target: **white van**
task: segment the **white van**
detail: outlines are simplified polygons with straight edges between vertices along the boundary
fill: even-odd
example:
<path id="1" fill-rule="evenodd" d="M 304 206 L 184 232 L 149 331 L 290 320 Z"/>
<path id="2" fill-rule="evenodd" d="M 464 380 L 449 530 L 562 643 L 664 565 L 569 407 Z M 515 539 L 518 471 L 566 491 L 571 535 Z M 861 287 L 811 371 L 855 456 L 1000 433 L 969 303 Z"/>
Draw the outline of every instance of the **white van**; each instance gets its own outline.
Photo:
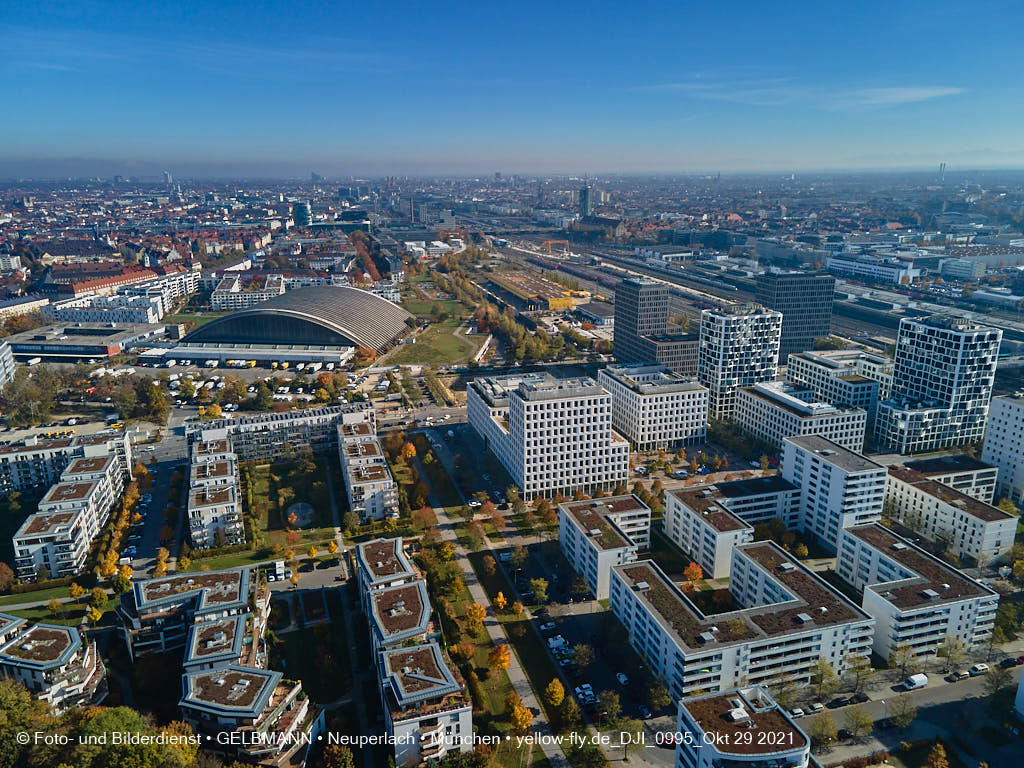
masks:
<path id="1" fill-rule="evenodd" d="M 927 675 L 919 673 L 910 676 L 904 681 L 903 685 L 906 690 L 916 690 L 925 687 L 928 683 L 928 679 Z"/>

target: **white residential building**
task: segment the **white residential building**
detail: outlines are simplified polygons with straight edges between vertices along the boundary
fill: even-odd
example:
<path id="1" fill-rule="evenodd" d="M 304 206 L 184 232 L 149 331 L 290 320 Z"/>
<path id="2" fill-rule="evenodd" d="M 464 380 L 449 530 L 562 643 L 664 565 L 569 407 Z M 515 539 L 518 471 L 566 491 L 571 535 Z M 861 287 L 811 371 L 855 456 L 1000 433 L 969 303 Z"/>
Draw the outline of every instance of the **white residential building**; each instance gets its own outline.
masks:
<path id="1" fill-rule="evenodd" d="M 631 646 L 646 660 L 654 676 L 664 682 L 672 698 L 684 698 L 698 691 L 720 692 L 748 684 L 759 684 L 786 677 L 802 685 L 809 681 L 813 665 L 823 658 L 843 677 L 850 659 L 870 653 L 874 621 L 870 616 L 772 542 L 765 541 L 736 546 L 730 571 L 730 592 L 739 609 L 706 616 L 652 560 L 612 567 L 610 599 L 611 611 L 627 630 Z"/>
<path id="2" fill-rule="evenodd" d="M 92 457 L 110 455 L 115 457 L 122 472 L 128 475 L 131 467 L 131 441 L 125 432 L 106 431 L 69 438 L 43 439 L 36 437 L 27 438 L 18 444 L 0 446 L 0 495 L 6 495 L 13 491 L 38 491 L 57 482 L 65 468 L 75 457 Z"/>
<path id="3" fill-rule="evenodd" d="M 363 522 L 398 516 L 398 500 L 397 487 L 376 436 L 364 436 L 345 428 L 350 425 L 338 424 L 339 435 L 338 439 L 340 463 L 351 510 L 357 513 Z"/>
<path id="4" fill-rule="evenodd" d="M 277 274 L 270 274 L 257 285 L 243 286 L 242 279 L 237 276 L 227 276 L 222 279 L 211 294 L 210 305 L 213 310 L 237 310 L 250 308 L 277 296 L 284 294 L 286 290 L 284 276 Z"/>
<path id="5" fill-rule="evenodd" d="M 229 440 L 193 443 L 190 471 L 190 486 L 187 509 L 190 539 L 194 548 L 201 549 L 217 546 L 219 529 L 223 546 L 245 543 L 245 537 L 241 501 L 239 497 L 237 457 L 230 449 Z"/>
<path id="6" fill-rule="evenodd" d="M 854 407 L 838 406 L 815 400 L 813 390 L 793 386 L 782 382 L 767 382 L 737 389 L 734 420 L 745 432 L 778 448 L 784 438 L 811 435 L 822 436 L 850 450 L 863 451 L 867 417 L 866 410 Z"/>
<path id="7" fill-rule="evenodd" d="M 778 311 L 768 310 L 757 304 L 733 304 L 723 309 L 702 310 L 698 355 L 698 381 L 709 389 L 709 418 L 722 420 L 731 418 L 735 410 L 736 392 L 738 388 L 774 380 L 778 370 L 778 358 L 781 339 L 782 315 Z"/>
<path id="8" fill-rule="evenodd" d="M 990 417 L 982 455 L 983 460 L 999 467 L 998 492 L 1002 497 L 1010 498 L 1020 508 L 1024 508 L 1024 392 L 1011 396 L 994 398 L 991 402 Z"/>
<path id="9" fill-rule="evenodd" d="M 808 768 L 811 742 L 807 735 L 784 709 L 776 704 L 763 686 L 752 686 L 680 700 L 678 704 L 676 733 L 688 735 L 677 745 L 675 768 L 767 768 Z"/>
<path id="10" fill-rule="evenodd" d="M 402 539 L 398 537 L 389 539 L 377 539 L 357 544 L 355 551 L 355 561 L 364 613 L 369 611 L 369 594 L 376 590 L 411 582 L 419 578 L 419 574 L 404 551 Z"/>
<path id="11" fill-rule="evenodd" d="M 611 396 L 591 378 L 560 379 L 536 374 L 519 376 L 476 379 L 467 388 L 467 407 L 469 423 L 483 439 L 485 446 L 497 456 L 525 497 L 582 491 L 589 494 L 599 489 L 610 489 L 628 481 L 628 442 L 611 429 Z"/>
<path id="12" fill-rule="evenodd" d="M 449 754 L 473 751 L 472 705 L 465 691 L 465 683 L 453 673 L 437 642 L 427 644 L 394 648 L 381 653 L 379 659 L 380 685 L 384 711 L 386 732 L 392 739 L 395 765 L 399 768 L 421 765 L 427 761 L 442 760 Z"/>
<path id="13" fill-rule="evenodd" d="M 826 267 L 829 272 L 873 281 L 893 283 L 899 285 L 908 285 L 920 278 L 921 270 L 913 266 L 913 262 L 897 258 L 855 253 L 837 253 L 826 257 Z"/>
<path id="14" fill-rule="evenodd" d="M 943 484 L 985 503 L 993 503 L 999 474 L 999 467 L 967 454 L 956 454 L 905 462 L 904 466 L 921 474 L 930 479 Z"/>
<path id="15" fill-rule="evenodd" d="M 638 549 L 649 547 L 650 509 L 632 494 L 588 500 L 566 502 L 558 505 L 559 525 L 559 540 L 563 554 L 578 574 L 582 576 L 597 600 L 608 599 L 610 569 L 614 566 L 636 561 Z M 638 540 L 626 532 L 627 528 L 639 533 Z"/>
<path id="16" fill-rule="evenodd" d="M 754 538 L 753 526 L 729 511 L 726 505 L 722 503 L 724 496 L 713 487 L 696 490 L 685 489 L 668 491 L 665 496 L 665 516 L 663 527 L 666 534 L 680 549 L 702 568 L 705 578 L 720 579 L 729 577 L 733 550 L 736 546 L 752 542 Z"/>
<path id="17" fill-rule="evenodd" d="M 837 574 L 856 589 L 863 591 L 862 608 L 875 619 L 873 650 L 883 659 L 888 659 L 894 650 L 901 645 L 909 645 L 917 655 L 934 656 L 947 637 L 958 638 L 968 650 L 978 648 L 990 637 L 994 624 L 998 602 L 998 594 L 877 523 L 844 529 L 841 533 L 836 568 Z"/>
<path id="18" fill-rule="evenodd" d="M 158 323 L 164 315 L 163 303 L 158 297 L 115 295 L 112 296 L 88 296 L 70 299 L 53 303 L 43 308 L 42 313 L 47 320 L 54 322 L 140 323 Z"/>
<path id="19" fill-rule="evenodd" d="M 708 407 L 708 390 L 696 382 L 668 370 L 664 365 L 610 365 L 598 371 L 598 382 L 612 397 L 612 427 L 628 440 L 636 451 L 671 449 L 702 442 L 706 439 Z"/>
<path id="20" fill-rule="evenodd" d="M 190 422 L 186 423 L 186 437 L 191 442 L 198 440 L 205 442 L 229 438 L 240 461 L 260 461 L 278 458 L 285 454 L 309 448 L 316 454 L 336 450 L 338 445 L 338 424 L 367 424 L 371 432 L 375 424 L 374 405 L 366 400 L 341 405 L 317 407 L 277 413 L 261 413 L 240 415 L 215 420 Z"/>
<path id="21" fill-rule="evenodd" d="M 936 315 L 924 318 L 905 318 L 900 321 L 890 396 L 878 405 L 874 436 L 882 450 L 903 454 L 940 450 L 956 446 L 979 443 L 984 436 L 1002 333 L 1001 329 L 980 325 L 965 317 Z"/>
<path id="22" fill-rule="evenodd" d="M 834 350 L 828 351 L 801 352 L 790 355 L 787 362 L 787 381 L 811 388 L 816 397 L 834 405 L 862 408 L 867 412 L 869 424 L 874 424 L 878 400 L 888 398 L 893 366 L 892 360 L 884 356 L 860 350 Z"/>
<path id="23" fill-rule="evenodd" d="M 0 613 L 0 675 L 21 684 L 37 699 L 47 704 L 53 714 L 58 715 L 66 711 L 98 704 L 107 696 L 107 684 L 105 670 L 94 642 L 84 638 L 77 628 L 57 625 L 37 624 L 27 627 L 24 619 Z"/>
<path id="24" fill-rule="evenodd" d="M 825 545 L 834 550 L 837 545 L 840 530 L 847 527 L 875 522 L 881 519 L 886 493 L 886 468 L 860 454 L 849 450 L 818 435 L 784 439 L 782 477 L 800 488 L 800 529 L 813 534 Z"/>
<path id="25" fill-rule="evenodd" d="M 8 382 L 13 379 L 15 371 L 15 366 L 12 349 L 6 341 L 0 341 L 0 389 Z"/>
<path id="26" fill-rule="evenodd" d="M 1013 515 L 929 478 L 906 467 L 889 468 L 886 495 L 886 509 L 888 514 L 910 529 L 930 540 L 943 544 L 959 558 L 990 563 L 1004 556 L 1013 545 L 1018 519 Z"/>

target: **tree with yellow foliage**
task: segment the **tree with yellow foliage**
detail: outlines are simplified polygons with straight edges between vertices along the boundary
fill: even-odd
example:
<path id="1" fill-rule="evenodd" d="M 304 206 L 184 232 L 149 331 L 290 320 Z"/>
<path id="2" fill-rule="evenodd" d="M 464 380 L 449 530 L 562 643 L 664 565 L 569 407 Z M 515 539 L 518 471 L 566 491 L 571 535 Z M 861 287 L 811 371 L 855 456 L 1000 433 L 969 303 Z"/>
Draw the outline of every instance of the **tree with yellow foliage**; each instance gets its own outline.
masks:
<path id="1" fill-rule="evenodd" d="M 502 611 L 506 608 L 507 604 L 507 600 L 504 596 L 502 592 L 499 591 L 495 597 L 493 601 L 494 606 L 500 611 Z"/>
<path id="2" fill-rule="evenodd" d="M 500 643 L 492 648 L 488 655 L 488 666 L 492 669 L 507 669 L 510 662 L 510 652 L 508 644 L 504 643 Z"/>
<path id="3" fill-rule="evenodd" d="M 544 691 L 544 699 L 551 707 L 559 707 L 564 699 L 565 695 L 564 687 L 558 678 L 553 678 Z"/>
<path id="4" fill-rule="evenodd" d="M 159 560 L 156 565 L 153 572 L 153 576 L 156 578 L 161 578 L 167 575 L 167 566 L 165 561 Z"/>
<path id="5" fill-rule="evenodd" d="M 483 623 L 486 616 L 486 610 L 483 606 L 474 603 L 469 606 L 466 613 L 467 629 L 470 634 L 477 635 L 482 634 L 484 627 Z"/>
<path id="6" fill-rule="evenodd" d="M 520 704 L 513 707 L 510 714 L 510 725 L 513 732 L 519 734 L 525 734 L 529 731 L 533 718 L 533 714 L 524 706 Z"/>
<path id="7" fill-rule="evenodd" d="M 86 616 L 87 620 L 90 624 L 94 626 L 99 623 L 102 618 L 102 612 L 98 609 L 94 607 L 89 610 Z"/>

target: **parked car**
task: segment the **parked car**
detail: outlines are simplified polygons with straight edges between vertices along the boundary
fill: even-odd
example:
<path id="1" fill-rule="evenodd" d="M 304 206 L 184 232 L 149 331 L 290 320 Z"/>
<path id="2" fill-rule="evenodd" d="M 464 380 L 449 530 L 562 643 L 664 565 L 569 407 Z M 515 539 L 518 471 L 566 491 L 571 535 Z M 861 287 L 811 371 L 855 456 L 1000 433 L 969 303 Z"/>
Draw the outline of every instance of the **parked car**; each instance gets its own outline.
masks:
<path id="1" fill-rule="evenodd" d="M 547 622 L 539 626 L 540 631 L 545 632 L 552 631 L 556 629 L 556 624 L 553 622 Z"/>
<path id="2" fill-rule="evenodd" d="M 1014 657 L 1007 657 L 1000 662 L 1000 667 L 1005 668 L 1011 668 L 1019 665 L 1020 661 Z"/>
<path id="3" fill-rule="evenodd" d="M 793 718 L 801 718 L 806 714 L 802 708 L 797 707 L 790 710 L 790 716 Z"/>
<path id="4" fill-rule="evenodd" d="M 946 679 L 950 682 L 957 682 L 969 678 L 970 676 L 969 672 L 965 670 L 958 670 L 951 673 Z"/>
<path id="5" fill-rule="evenodd" d="M 844 696 L 840 696 L 830 701 L 827 705 L 829 709 L 834 709 L 843 707 L 849 705 L 851 702 L 849 697 Z"/>
<path id="6" fill-rule="evenodd" d="M 875 729 L 882 731 L 892 730 L 896 728 L 896 724 L 894 722 L 891 718 L 884 718 L 875 722 L 874 725 Z"/>
<path id="7" fill-rule="evenodd" d="M 846 728 L 837 730 L 837 738 L 840 740 L 848 740 L 853 738 L 853 732 Z"/>
<path id="8" fill-rule="evenodd" d="M 869 701 L 869 697 L 863 692 L 858 692 L 851 695 L 850 700 L 851 704 L 860 704 Z"/>
<path id="9" fill-rule="evenodd" d="M 617 681 L 624 686 L 629 684 L 629 679 L 624 673 L 620 672 L 616 674 Z"/>
<path id="10" fill-rule="evenodd" d="M 971 677 L 985 675 L 990 669 L 989 665 L 985 663 L 978 663 L 969 668 L 969 673 Z"/>

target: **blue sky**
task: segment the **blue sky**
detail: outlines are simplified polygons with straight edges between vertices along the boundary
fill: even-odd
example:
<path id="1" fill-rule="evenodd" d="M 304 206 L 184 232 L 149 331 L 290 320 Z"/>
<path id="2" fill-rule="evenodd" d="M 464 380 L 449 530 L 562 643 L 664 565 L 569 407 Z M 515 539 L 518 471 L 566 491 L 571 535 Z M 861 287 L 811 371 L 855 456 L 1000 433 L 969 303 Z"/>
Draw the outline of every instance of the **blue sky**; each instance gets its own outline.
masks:
<path id="1" fill-rule="evenodd" d="M 1012 2 L 732 2 L 495 2 L 229 3 L 0 2 L 0 163 L 48 158 L 95 158 L 189 170 L 201 167 L 288 173 L 421 173 L 794 170 L 866 167 L 1007 167 L 1024 165 L 1022 63 L 1024 8 Z"/>

